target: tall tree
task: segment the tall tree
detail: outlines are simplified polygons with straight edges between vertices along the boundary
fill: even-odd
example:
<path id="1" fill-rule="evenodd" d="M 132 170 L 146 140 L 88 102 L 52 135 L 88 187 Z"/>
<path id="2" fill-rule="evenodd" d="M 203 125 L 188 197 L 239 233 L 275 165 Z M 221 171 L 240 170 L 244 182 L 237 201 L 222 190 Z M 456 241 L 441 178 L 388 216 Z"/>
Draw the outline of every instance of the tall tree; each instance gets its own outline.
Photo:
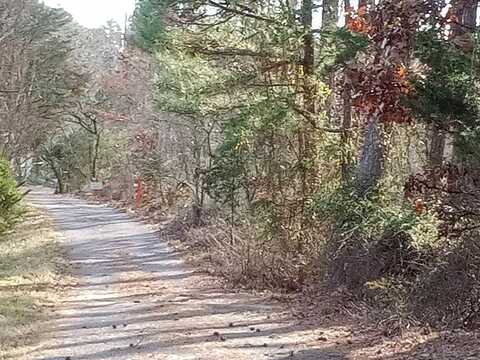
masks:
<path id="1" fill-rule="evenodd" d="M 67 61 L 70 50 L 69 44 L 59 33 L 70 20 L 70 16 L 62 10 L 48 8 L 36 0 L 2 1 L 0 3 L 1 32 L 0 43 L 2 50 L 0 54 L 0 97 L 2 104 L 0 111 L 0 151 L 16 164 L 16 168 L 19 172 L 22 164 L 27 160 L 55 126 L 55 121 L 63 105 L 82 84 L 81 77 L 69 67 Z"/>
<path id="2" fill-rule="evenodd" d="M 321 105 L 327 91 L 317 71 L 316 52 L 319 39 L 313 28 L 314 11 L 318 6 L 314 0 L 276 2 L 266 0 L 255 2 L 193 1 L 171 2 L 161 15 L 167 32 L 158 39 L 163 42 L 157 49 L 160 61 L 159 76 L 159 103 L 163 110 L 173 113 L 198 125 L 197 131 L 205 131 L 204 122 L 212 124 L 216 138 L 203 153 L 211 159 L 212 167 L 198 170 L 205 175 L 209 193 L 214 197 L 220 193 L 219 189 L 229 189 L 229 194 L 220 196 L 222 201 L 227 201 L 233 212 L 251 203 L 254 212 L 253 204 L 264 203 L 265 214 L 276 221 L 286 221 L 289 225 L 282 228 L 272 227 L 287 244 L 299 244 L 308 236 L 298 236 L 298 232 L 307 232 L 308 216 L 301 216 L 307 212 L 308 203 L 321 183 L 318 149 L 322 142 L 321 133 L 337 136 L 338 131 L 331 133 L 325 122 L 325 110 Z M 149 22 L 147 17 L 136 16 L 136 22 Z M 229 162 L 237 165 L 228 169 L 224 166 Z M 191 78 L 199 79 L 192 83 Z M 173 65 L 172 56 L 177 66 Z"/>

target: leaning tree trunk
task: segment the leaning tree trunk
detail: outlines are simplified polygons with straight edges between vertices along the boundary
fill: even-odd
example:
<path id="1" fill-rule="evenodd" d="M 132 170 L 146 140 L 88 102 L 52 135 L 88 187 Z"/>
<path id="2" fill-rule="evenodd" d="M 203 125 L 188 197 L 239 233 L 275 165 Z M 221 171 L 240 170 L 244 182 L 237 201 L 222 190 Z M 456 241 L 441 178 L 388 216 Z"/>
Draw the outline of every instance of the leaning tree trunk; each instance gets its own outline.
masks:
<path id="1" fill-rule="evenodd" d="M 57 187 L 56 192 L 60 194 L 66 193 L 65 192 L 65 186 L 61 172 L 61 170 L 57 169 L 54 163 L 47 161 L 47 163 L 50 167 L 57 181 Z"/>
<path id="2" fill-rule="evenodd" d="M 383 138 L 383 132 L 378 118 L 374 117 L 369 122 L 365 131 L 365 137 L 361 152 L 361 156 L 356 170 L 355 179 L 355 183 L 356 191 L 359 196 L 366 196 L 376 186 L 383 175 L 384 171 L 384 164 L 385 150 Z"/>
<path id="3" fill-rule="evenodd" d="M 97 181 L 97 166 L 99 154 L 100 140 L 100 134 L 96 133 L 95 136 L 93 152 L 92 164 L 91 175 L 92 179 L 91 180 Z"/>

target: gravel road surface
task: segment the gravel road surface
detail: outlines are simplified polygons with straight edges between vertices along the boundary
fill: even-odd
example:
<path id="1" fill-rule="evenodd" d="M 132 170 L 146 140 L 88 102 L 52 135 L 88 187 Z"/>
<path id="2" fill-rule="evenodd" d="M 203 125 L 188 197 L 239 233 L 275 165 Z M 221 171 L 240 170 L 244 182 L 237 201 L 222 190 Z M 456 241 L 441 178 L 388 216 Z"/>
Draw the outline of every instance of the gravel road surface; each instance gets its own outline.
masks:
<path id="1" fill-rule="evenodd" d="M 45 189 L 35 188 L 29 197 L 31 203 L 48 211 L 64 236 L 64 243 L 72 265 L 77 284 L 63 295 L 63 300 L 49 322 L 45 324 L 41 343 L 27 358 L 37 360 L 98 360 L 102 359 L 131 360 L 144 359 L 187 360 L 326 359 L 347 359 L 343 353 L 326 349 L 311 351 L 304 347 L 306 333 L 281 318 L 278 307 L 262 297 L 244 293 L 228 293 L 205 276 L 187 267 L 152 228 L 115 209 L 106 206 L 90 204 L 77 198 L 53 195 Z"/>

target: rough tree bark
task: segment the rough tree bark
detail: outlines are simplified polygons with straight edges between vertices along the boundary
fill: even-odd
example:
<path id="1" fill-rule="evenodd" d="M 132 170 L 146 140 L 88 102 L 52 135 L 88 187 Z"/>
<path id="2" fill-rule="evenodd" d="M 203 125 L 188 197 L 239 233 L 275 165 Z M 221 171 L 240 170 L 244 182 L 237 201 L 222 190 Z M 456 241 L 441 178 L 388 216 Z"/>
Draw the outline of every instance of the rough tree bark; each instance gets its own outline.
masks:
<path id="1" fill-rule="evenodd" d="M 351 124 L 352 122 L 351 85 L 348 83 L 347 76 L 344 75 L 345 80 L 343 86 L 342 98 L 343 102 L 342 106 L 343 108 L 343 115 L 341 127 L 341 141 L 343 153 L 342 152 L 341 169 L 342 181 L 345 185 L 351 181 L 351 156 L 349 149 Z M 349 11 L 351 5 L 349 0 L 344 0 L 345 24 L 348 23 L 350 18 Z"/>
<path id="2" fill-rule="evenodd" d="M 56 193 L 62 194 L 65 193 L 65 186 L 61 172 L 55 165 L 55 164 L 47 159 L 44 158 L 44 159 L 50 167 L 57 181 L 57 184 Z"/>
<path id="3" fill-rule="evenodd" d="M 92 165 L 91 174 L 92 180 L 96 181 L 97 179 L 97 170 L 98 164 L 97 166 L 98 161 L 100 146 L 100 135 L 98 132 L 95 134 L 94 147 L 93 152 Z"/>
<path id="4" fill-rule="evenodd" d="M 308 120 L 303 128 L 299 133 L 299 157 L 303 167 L 302 182 L 302 186 L 303 198 L 306 199 L 310 193 L 310 189 L 313 184 L 315 176 L 315 168 L 311 164 L 315 157 L 315 153 L 312 135 L 315 125 L 316 106 L 315 99 L 315 85 L 313 77 L 314 73 L 314 64 L 315 58 L 314 39 L 312 31 L 313 17 L 313 0 L 304 0 L 302 4 L 302 24 L 304 29 L 303 46 L 304 53 L 303 58 L 304 92 L 304 106 L 305 110 L 308 115 Z"/>
<path id="5" fill-rule="evenodd" d="M 351 102 L 351 90 L 349 84 L 344 84 L 343 95 L 342 93 L 343 101 L 343 115 L 341 127 L 341 138 L 342 150 L 341 169 L 342 181 L 345 185 L 351 181 L 351 158 L 350 149 L 349 145 L 351 136 L 350 132 L 351 130 L 352 117 L 351 110 L 352 109 Z"/>
<path id="6" fill-rule="evenodd" d="M 471 32 L 475 31 L 476 26 L 477 12 L 478 4 L 478 0 L 465 0 L 463 3 L 462 15 L 461 22 L 463 26 L 464 31 L 467 32 Z"/>
<path id="7" fill-rule="evenodd" d="M 369 121 L 366 128 L 365 133 L 364 143 L 361 150 L 361 156 L 356 170 L 355 179 L 356 191 L 359 196 L 365 196 L 376 186 L 383 175 L 384 171 L 384 162 L 385 150 L 383 133 L 379 119 L 376 117 L 372 117 Z"/>
<path id="8" fill-rule="evenodd" d="M 430 131 L 430 145 L 428 153 L 428 165 L 431 167 L 441 166 L 443 164 L 445 148 L 446 140 L 446 135 L 445 131 L 441 130 L 436 124 L 432 124 Z"/>
<path id="9" fill-rule="evenodd" d="M 316 155 L 315 150 L 314 141 L 312 136 L 316 126 L 315 121 L 316 111 L 314 73 L 314 65 L 315 57 L 314 38 L 312 30 L 313 20 L 313 0 L 303 0 L 301 8 L 302 14 L 301 19 L 304 33 L 303 38 L 303 59 L 302 63 L 303 71 L 303 107 L 307 115 L 301 129 L 298 132 L 298 158 L 301 170 L 300 177 L 300 190 L 301 194 L 300 211 L 304 211 L 307 200 L 310 196 L 314 188 L 316 174 L 315 159 Z M 300 234 L 307 228 L 307 216 L 301 216 L 300 227 Z M 300 254 L 303 250 L 304 244 L 303 236 L 299 236 L 297 243 L 297 250 Z M 301 280 L 303 275 L 298 275 Z"/>
<path id="10" fill-rule="evenodd" d="M 322 28 L 332 27 L 337 25 L 338 21 L 338 11 L 339 1 L 337 0 L 323 0 L 322 19 Z"/>

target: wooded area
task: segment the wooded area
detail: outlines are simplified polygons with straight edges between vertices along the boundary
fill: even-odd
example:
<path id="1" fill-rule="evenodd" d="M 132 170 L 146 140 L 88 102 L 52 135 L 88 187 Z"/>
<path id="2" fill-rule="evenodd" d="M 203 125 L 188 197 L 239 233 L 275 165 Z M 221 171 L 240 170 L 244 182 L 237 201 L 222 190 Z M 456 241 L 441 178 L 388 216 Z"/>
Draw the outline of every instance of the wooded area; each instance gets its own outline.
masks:
<path id="1" fill-rule="evenodd" d="M 172 217 L 163 234 L 187 242 L 193 252 L 206 254 L 214 270 L 236 284 L 295 292 L 310 286 L 341 288 L 383 310 L 384 316 L 403 326 L 412 323 L 474 327 L 480 322 L 480 107 L 477 0 L 389 0 L 352 2 L 331 0 L 138 0 L 131 26 L 125 33 L 113 22 L 101 29 L 86 29 L 74 23 L 65 11 L 46 7 L 35 0 L 0 0 L 0 148 L 3 157 L 11 163 L 17 180 L 40 184 L 53 180 L 59 193 L 87 190 L 92 183 L 103 183 L 98 196 L 160 218 Z M 14 193 L 11 177 L 0 168 L 0 227 L 2 231 L 7 192 Z M 20 197 L 15 193 L 6 212 Z"/>

